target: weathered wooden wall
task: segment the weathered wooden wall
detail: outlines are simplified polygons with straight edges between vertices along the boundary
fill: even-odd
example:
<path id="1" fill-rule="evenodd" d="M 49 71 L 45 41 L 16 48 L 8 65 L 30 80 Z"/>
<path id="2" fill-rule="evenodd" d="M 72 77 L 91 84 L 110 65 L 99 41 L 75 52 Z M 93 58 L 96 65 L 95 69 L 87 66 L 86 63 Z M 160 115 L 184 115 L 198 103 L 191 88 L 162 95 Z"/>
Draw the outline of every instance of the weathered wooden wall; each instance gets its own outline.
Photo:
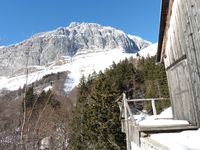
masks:
<path id="1" fill-rule="evenodd" d="M 167 31 L 164 37 L 165 41 L 164 47 L 165 55 L 164 61 L 167 72 L 168 79 L 173 110 L 175 119 L 184 119 L 189 121 L 194 125 L 200 126 L 200 0 L 174 0 L 170 16 L 169 25 L 166 29 Z"/>

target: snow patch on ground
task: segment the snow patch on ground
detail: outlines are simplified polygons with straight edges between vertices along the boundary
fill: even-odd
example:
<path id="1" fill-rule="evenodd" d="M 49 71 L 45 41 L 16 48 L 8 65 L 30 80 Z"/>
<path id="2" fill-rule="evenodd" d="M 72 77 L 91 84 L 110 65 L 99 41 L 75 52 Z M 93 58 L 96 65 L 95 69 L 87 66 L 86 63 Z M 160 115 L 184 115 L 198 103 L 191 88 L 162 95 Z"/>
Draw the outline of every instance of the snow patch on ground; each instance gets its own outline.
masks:
<path id="1" fill-rule="evenodd" d="M 170 107 L 166 109 L 162 112 L 161 112 L 159 116 L 162 118 L 173 118 L 172 109 L 171 107 Z"/>
<path id="2" fill-rule="evenodd" d="M 137 146 L 134 142 L 131 142 L 131 150 L 141 150 L 141 148 Z"/>
<path id="3" fill-rule="evenodd" d="M 188 121 L 182 120 L 173 120 L 172 117 L 172 110 L 170 106 L 169 108 L 168 108 L 158 115 L 147 115 L 149 114 L 142 113 L 139 115 L 134 115 L 134 119 L 136 119 L 136 123 L 141 126 L 155 126 L 160 127 L 164 125 L 171 126 L 184 125 L 188 125 L 189 123 Z"/>
<path id="4" fill-rule="evenodd" d="M 147 126 L 151 127 L 155 127 L 170 126 L 180 126 L 189 125 L 189 122 L 184 120 L 180 120 L 166 119 L 154 119 L 148 118 L 144 120 L 143 120 L 138 123 L 140 125 L 138 126 L 149 127 Z"/>
<path id="5" fill-rule="evenodd" d="M 152 134 L 150 138 L 166 146 L 171 150 L 200 150 L 200 141 L 199 143 L 200 135 L 200 130 L 189 130 L 178 133 L 166 133 Z"/>
<path id="6" fill-rule="evenodd" d="M 52 86 L 48 86 L 44 88 L 43 91 L 47 92 L 53 88 Z"/>
<path id="7" fill-rule="evenodd" d="M 165 119 L 165 118 L 168 119 L 172 119 L 173 117 L 172 110 L 170 106 L 169 108 L 167 108 L 162 112 L 158 115 L 149 115 L 145 113 L 142 112 L 138 115 L 134 115 L 134 118 L 137 124 L 140 124 L 141 121 L 145 121 L 145 120 L 149 122 L 153 121 L 151 120 Z"/>
<path id="8" fill-rule="evenodd" d="M 163 133 L 151 134 L 150 137 L 153 140 L 167 147 L 171 150 L 200 150 L 200 141 L 199 143 L 200 135 L 200 129 L 196 130 L 189 130 L 183 131 L 179 133 Z M 171 107 L 169 107 L 158 115 L 156 115 L 150 116 L 145 114 L 135 115 L 134 118 L 136 119 L 136 123 L 140 125 L 141 126 L 159 126 L 157 127 L 166 126 L 182 126 L 190 124 L 187 122 L 189 121 L 181 120 L 163 119 L 164 118 L 172 118 L 172 111 Z M 131 148 L 136 149 L 140 149 L 133 143 L 131 143 Z"/>

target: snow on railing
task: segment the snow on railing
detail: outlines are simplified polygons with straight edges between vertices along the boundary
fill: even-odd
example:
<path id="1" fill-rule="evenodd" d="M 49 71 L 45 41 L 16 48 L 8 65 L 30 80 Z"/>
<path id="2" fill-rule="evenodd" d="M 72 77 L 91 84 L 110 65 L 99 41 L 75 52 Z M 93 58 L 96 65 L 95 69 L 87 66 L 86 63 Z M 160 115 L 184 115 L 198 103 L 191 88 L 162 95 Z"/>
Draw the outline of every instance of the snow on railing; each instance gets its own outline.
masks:
<path id="1" fill-rule="evenodd" d="M 131 121 L 135 124 L 134 114 L 133 114 L 129 105 L 129 102 L 138 102 L 151 101 L 151 106 L 153 111 L 153 115 L 157 115 L 156 104 L 155 106 L 155 101 L 165 100 L 169 100 L 169 98 L 154 98 L 138 99 L 127 99 L 125 93 L 123 93 L 123 101 L 125 114 L 127 111 L 128 115 L 127 113 L 127 119 L 129 115 L 129 118 L 130 116 Z"/>
<path id="2" fill-rule="evenodd" d="M 138 102 L 151 101 L 151 106 L 153 111 L 153 115 L 157 115 L 156 104 L 155 106 L 155 101 L 162 100 L 169 100 L 169 98 L 155 98 L 139 99 L 132 99 L 128 100 L 126 97 L 125 93 L 123 93 L 123 97 L 122 102 L 123 100 L 123 104 L 124 105 L 120 106 L 120 110 L 123 117 L 124 115 L 124 128 L 125 126 L 124 130 L 126 134 L 127 148 L 127 150 L 130 150 L 131 148 L 131 144 L 134 133 L 134 129 L 130 128 L 130 124 L 132 126 L 136 126 L 136 118 L 134 118 L 134 115 L 129 105 L 130 102 Z"/>

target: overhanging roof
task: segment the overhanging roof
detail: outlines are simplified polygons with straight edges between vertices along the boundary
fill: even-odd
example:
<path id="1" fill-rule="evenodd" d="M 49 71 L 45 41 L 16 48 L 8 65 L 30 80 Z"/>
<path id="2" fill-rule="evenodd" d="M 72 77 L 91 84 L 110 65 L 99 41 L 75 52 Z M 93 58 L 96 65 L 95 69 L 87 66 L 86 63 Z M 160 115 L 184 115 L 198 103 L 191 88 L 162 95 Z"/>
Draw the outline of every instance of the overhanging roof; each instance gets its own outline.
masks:
<path id="1" fill-rule="evenodd" d="M 161 62 L 162 60 L 161 55 L 163 43 L 163 40 L 164 36 L 167 23 L 167 19 L 169 8 L 169 4 L 170 0 L 162 0 L 161 8 L 160 21 L 159 35 L 158 39 L 159 37 L 158 42 L 158 46 L 156 60 L 157 62 Z"/>

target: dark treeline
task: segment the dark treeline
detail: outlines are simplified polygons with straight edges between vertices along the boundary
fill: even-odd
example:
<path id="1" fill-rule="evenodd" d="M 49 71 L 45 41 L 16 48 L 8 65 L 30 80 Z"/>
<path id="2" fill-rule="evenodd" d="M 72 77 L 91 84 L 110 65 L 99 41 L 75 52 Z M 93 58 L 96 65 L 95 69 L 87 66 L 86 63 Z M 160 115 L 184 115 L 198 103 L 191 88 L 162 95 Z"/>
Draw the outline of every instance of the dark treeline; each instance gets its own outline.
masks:
<path id="1" fill-rule="evenodd" d="M 127 98 L 142 98 L 163 97 L 167 97 L 169 96 L 165 71 L 162 64 L 155 65 L 155 57 L 150 57 L 148 58 L 142 58 L 138 60 L 133 59 L 121 61 L 121 62 L 117 64 L 113 63 L 111 67 L 103 72 L 94 73 L 87 78 L 82 77 L 80 83 L 78 87 L 77 102 L 76 107 L 74 111 L 73 118 L 71 125 L 70 140 L 70 149 L 75 150 L 87 150 L 91 149 L 104 150 L 121 150 L 126 149 L 125 134 L 121 132 L 121 125 L 119 115 L 120 111 L 118 105 L 116 101 L 122 94 L 124 91 L 127 95 Z M 144 104 L 143 108 L 150 110 L 148 103 Z M 164 103 L 165 106 L 170 104 Z"/>

